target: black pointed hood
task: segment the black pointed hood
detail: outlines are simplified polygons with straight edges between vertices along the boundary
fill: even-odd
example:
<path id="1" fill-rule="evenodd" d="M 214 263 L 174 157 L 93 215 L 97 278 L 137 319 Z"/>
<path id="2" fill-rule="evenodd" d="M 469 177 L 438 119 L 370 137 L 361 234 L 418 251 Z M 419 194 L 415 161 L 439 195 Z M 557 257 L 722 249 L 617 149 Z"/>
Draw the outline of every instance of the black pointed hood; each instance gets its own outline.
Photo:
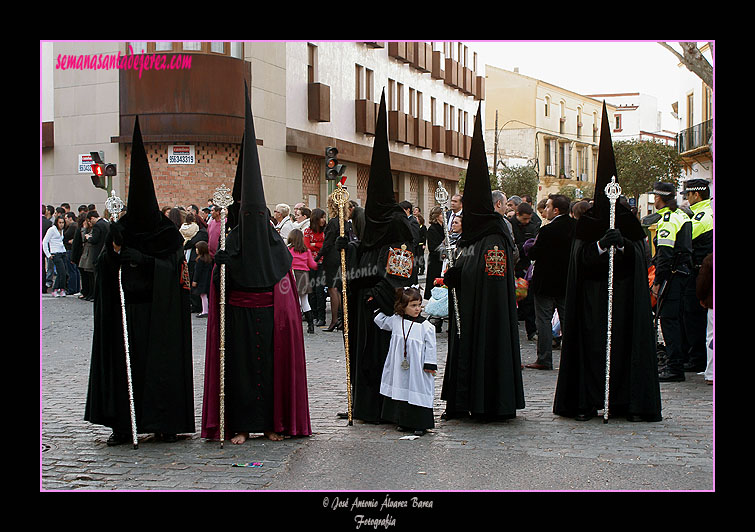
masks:
<path id="1" fill-rule="evenodd" d="M 237 219 L 232 222 L 236 224 L 226 238 L 226 249 L 231 257 L 226 270 L 236 285 L 252 289 L 272 287 L 285 276 L 291 267 L 292 257 L 285 243 L 270 222 L 270 214 L 265 199 L 248 88 L 245 81 L 244 87 L 245 99 L 245 123 L 240 155 L 233 190 L 234 201 L 239 201 Z"/>
<path id="2" fill-rule="evenodd" d="M 161 213 L 157 200 L 152 176 L 145 148 L 143 142 L 138 115 L 134 123 L 130 166 L 129 193 L 127 202 L 128 208 L 127 213 L 131 215 L 130 228 L 135 231 L 146 231 L 154 228 L 158 224 Z"/>
<path id="3" fill-rule="evenodd" d="M 372 153 L 370 172 L 367 188 L 365 209 L 365 226 L 361 243 L 366 248 L 383 245 L 391 242 L 412 240 L 411 229 L 405 212 L 396 201 L 393 189 L 393 180 L 390 163 L 388 139 L 387 114 L 385 100 L 385 92 L 383 89 L 376 124 L 376 130 Z"/>
<path id="4" fill-rule="evenodd" d="M 463 210 L 462 233 L 459 245 L 469 244 L 483 237 L 496 232 L 507 233 L 502 217 L 494 209 L 492 199 L 492 193 L 482 130 L 481 108 L 480 104 L 476 115 L 463 195 Z"/>
<path id="5" fill-rule="evenodd" d="M 605 192 L 605 188 L 611 181 L 612 177 L 616 175 L 616 181 L 620 182 L 617 170 L 615 156 L 610 131 L 610 125 L 605 100 L 603 106 L 598 158 L 593 206 L 579 217 L 576 228 L 576 235 L 578 239 L 591 241 L 600 239 L 609 227 L 610 203 Z M 623 205 L 617 199 L 615 225 L 625 237 L 635 241 L 646 237 L 639 221 L 627 207 Z"/>
<path id="6" fill-rule="evenodd" d="M 157 199 L 153 180 L 141 132 L 138 115 L 134 124 L 129 175 L 129 188 L 126 213 L 117 221 L 123 229 L 124 244 L 154 256 L 165 255 L 183 246 L 183 239 L 174 223 L 161 213 Z"/>

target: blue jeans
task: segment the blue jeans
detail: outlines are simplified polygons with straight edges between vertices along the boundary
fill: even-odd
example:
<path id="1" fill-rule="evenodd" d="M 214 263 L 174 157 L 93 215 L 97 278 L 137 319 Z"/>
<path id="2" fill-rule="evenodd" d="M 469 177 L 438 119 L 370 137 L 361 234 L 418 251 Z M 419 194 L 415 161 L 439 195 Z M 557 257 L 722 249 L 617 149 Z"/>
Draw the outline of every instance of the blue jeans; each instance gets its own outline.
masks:
<path id="1" fill-rule="evenodd" d="M 66 253 L 66 261 L 68 277 L 68 283 L 66 291 L 67 293 L 72 294 L 78 293 L 80 290 L 80 273 L 77 265 L 71 262 L 71 252 L 69 249 Z"/>
<path id="2" fill-rule="evenodd" d="M 56 277 L 53 286 L 53 290 L 67 290 L 68 278 L 66 263 L 67 254 L 65 252 L 52 254 L 51 260 L 55 267 Z"/>

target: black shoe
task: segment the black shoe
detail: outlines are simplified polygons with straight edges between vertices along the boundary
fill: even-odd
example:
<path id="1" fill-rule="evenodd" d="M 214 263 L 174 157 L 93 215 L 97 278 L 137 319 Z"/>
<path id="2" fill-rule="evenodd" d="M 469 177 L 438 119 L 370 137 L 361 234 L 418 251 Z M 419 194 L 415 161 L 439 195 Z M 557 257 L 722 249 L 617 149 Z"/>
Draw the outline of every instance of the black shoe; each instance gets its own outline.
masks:
<path id="1" fill-rule="evenodd" d="M 130 442 L 131 440 L 130 435 L 123 433 L 119 433 L 113 432 L 106 442 L 108 446 L 115 446 Z"/>
<path id="2" fill-rule="evenodd" d="M 314 325 L 318 327 L 324 327 L 325 325 L 325 320 L 323 319 L 317 319 L 319 320 L 315 320 Z"/>
<path id="3" fill-rule="evenodd" d="M 168 433 L 162 433 L 161 435 L 161 439 L 163 442 L 170 443 L 174 443 L 178 441 L 177 435 L 176 434 Z"/>
<path id="4" fill-rule="evenodd" d="M 596 416 L 597 416 L 597 411 L 593 411 L 595 412 L 584 413 L 578 414 L 575 418 L 575 420 L 580 421 L 587 421 L 591 419 Z"/>
<path id="5" fill-rule="evenodd" d="M 414 433 L 415 436 L 422 436 L 427 432 L 424 430 L 415 430 Z"/>
<path id="6" fill-rule="evenodd" d="M 675 373 L 665 370 L 659 375 L 659 382 L 681 382 L 685 381 L 685 377 L 684 373 Z"/>
<path id="7" fill-rule="evenodd" d="M 701 372 L 705 371 L 706 367 L 706 364 L 697 364 L 688 362 L 684 364 L 683 368 L 685 372 Z"/>

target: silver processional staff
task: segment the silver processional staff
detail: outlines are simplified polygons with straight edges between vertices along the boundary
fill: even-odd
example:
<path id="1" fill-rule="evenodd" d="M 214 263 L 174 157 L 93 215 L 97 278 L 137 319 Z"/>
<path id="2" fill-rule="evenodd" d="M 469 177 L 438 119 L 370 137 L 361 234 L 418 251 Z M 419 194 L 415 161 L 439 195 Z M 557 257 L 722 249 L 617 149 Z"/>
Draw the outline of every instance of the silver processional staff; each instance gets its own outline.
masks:
<path id="1" fill-rule="evenodd" d="M 118 273 L 118 282 L 122 321 L 127 378 L 127 382 L 133 447 L 137 450 L 138 444 L 133 389 L 128 333 L 125 300 L 122 282 L 122 269 L 119 264 Z M 106 210 L 113 216 L 113 223 L 117 223 L 120 214 L 124 207 L 124 202 L 116 195 L 116 191 L 112 190 L 105 203 Z"/>

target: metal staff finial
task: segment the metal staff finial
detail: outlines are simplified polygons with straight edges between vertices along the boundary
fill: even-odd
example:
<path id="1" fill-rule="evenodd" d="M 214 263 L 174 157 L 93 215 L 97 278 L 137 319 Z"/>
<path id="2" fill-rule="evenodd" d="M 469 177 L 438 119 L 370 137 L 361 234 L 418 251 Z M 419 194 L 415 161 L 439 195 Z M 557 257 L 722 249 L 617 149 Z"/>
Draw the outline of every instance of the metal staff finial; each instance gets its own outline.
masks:
<path id="1" fill-rule="evenodd" d="M 225 304 L 226 295 L 225 292 L 226 288 L 225 277 L 225 264 L 220 264 L 220 286 L 219 317 L 220 336 L 219 359 L 220 363 L 219 376 L 220 381 L 219 384 L 220 389 L 219 396 L 220 401 L 219 422 L 219 433 L 221 448 L 224 446 L 225 430 L 225 410 L 224 406 L 225 384 Z M 213 196 L 213 202 L 221 208 L 220 250 L 225 250 L 226 240 L 225 230 L 227 209 L 234 201 L 231 190 L 227 188 L 223 183 L 216 190 Z"/>
<path id="2" fill-rule="evenodd" d="M 604 412 L 604 423 L 608 423 L 609 411 L 609 392 L 611 339 L 612 323 L 612 307 L 613 291 L 614 261 L 615 247 L 610 245 L 609 251 L 608 303 L 607 322 L 606 357 Z M 611 181 L 606 186 L 604 190 L 610 204 L 609 219 L 609 229 L 615 229 L 615 207 L 616 201 L 621 195 L 622 189 L 616 180 L 616 176 L 612 176 Z"/>
<path id="3" fill-rule="evenodd" d="M 444 244 L 448 252 L 448 257 L 450 266 L 453 267 L 455 263 L 454 252 L 456 247 L 450 245 L 450 239 L 447 224 L 445 219 L 447 211 L 447 203 L 449 199 L 449 193 L 444 187 L 441 181 L 438 181 L 438 188 L 436 188 L 435 195 L 436 202 L 440 205 L 443 211 L 443 221 L 442 225 L 444 230 Z M 457 336 L 460 337 L 461 325 L 455 288 L 451 288 L 453 299 L 455 319 L 457 325 L 456 330 Z"/>
<path id="4" fill-rule="evenodd" d="M 122 269 L 119 264 L 118 273 L 118 283 L 120 304 L 121 308 L 122 322 L 127 379 L 127 384 L 132 435 L 132 441 L 134 449 L 138 449 L 138 441 L 135 414 L 135 409 L 131 366 L 126 312 L 125 303 L 125 296 L 122 281 Z M 121 198 L 116 195 L 116 191 L 112 190 L 110 195 L 105 202 L 105 206 L 109 213 L 113 216 L 116 222 L 125 205 Z"/>
<path id="5" fill-rule="evenodd" d="M 107 210 L 114 218 L 117 221 L 125 205 L 121 198 L 116 195 L 116 191 L 112 190 L 110 196 L 106 199 L 105 203 L 105 207 Z"/>
<path id="6" fill-rule="evenodd" d="M 348 418 L 348 425 L 353 425 L 352 412 L 352 403 L 350 373 L 349 331 L 347 289 L 347 277 L 345 257 L 345 250 L 340 250 L 342 286 L 342 296 L 345 352 L 347 379 L 347 396 Z M 345 234 L 344 227 L 344 208 L 349 200 L 349 195 L 347 190 L 343 188 L 342 184 L 340 181 L 332 193 L 333 201 L 338 205 L 339 215 L 339 234 L 342 238 Z"/>

